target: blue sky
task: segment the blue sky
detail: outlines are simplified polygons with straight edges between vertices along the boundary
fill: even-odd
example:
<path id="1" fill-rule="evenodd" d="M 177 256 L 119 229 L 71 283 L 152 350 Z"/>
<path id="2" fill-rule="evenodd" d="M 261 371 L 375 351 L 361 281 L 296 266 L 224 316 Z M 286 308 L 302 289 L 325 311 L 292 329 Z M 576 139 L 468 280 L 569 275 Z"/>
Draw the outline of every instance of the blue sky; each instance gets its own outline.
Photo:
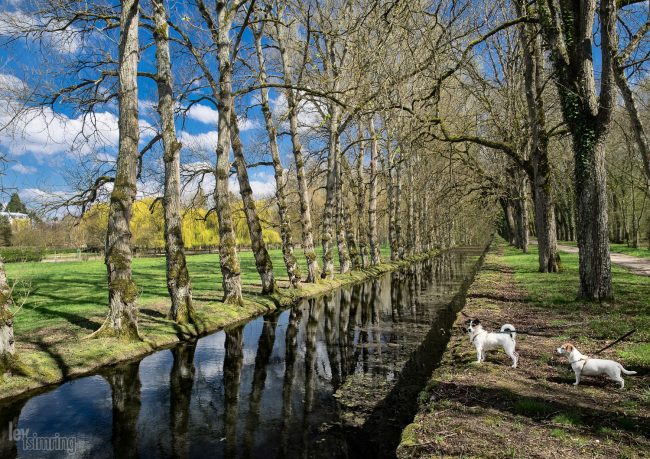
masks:
<path id="1" fill-rule="evenodd" d="M 3 186 L 10 191 L 18 190 L 23 199 L 34 204 L 46 195 L 68 193 L 74 181 L 75 171 L 98 164 L 108 167 L 115 157 L 118 139 L 117 122 L 117 105 L 115 101 L 97 108 L 93 123 L 86 121 L 72 104 L 57 104 L 21 118 L 15 129 L 0 131 L 0 151 L 8 160 L 2 180 Z M 8 101 L 7 90 L 19 89 L 28 92 L 35 90 L 47 92 L 46 87 L 58 87 L 79 81 L 80 76 L 97 77 L 91 74 L 60 73 L 65 65 L 88 53 L 95 46 L 88 46 L 76 36 L 57 34 L 39 42 L 23 39 L 6 44 L 6 28 L 0 22 L 0 38 L 6 45 L 0 47 L 0 127 L 11 114 L 16 102 Z M 201 102 L 190 109 L 185 117 L 177 122 L 177 133 L 185 148 L 182 155 L 184 163 L 213 163 L 217 136 L 217 111 L 209 102 Z M 247 112 L 248 118 L 240 120 L 243 141 L 250 156 L 249 162 L 258 161 L 263 158 L 267 137 L 259 107 Z M 156 90 L 153 82 L 145 78 L 139 78 L 141 139 L 142 146 L 154 135 L 157 116 L 155 112 Z M 272 194 L 274 189 L 272 168 L 260 167 L 250 171 L 253 190 L 259 196 Z M 0 16 L 19 18 L 24 21 L 36 20 L 21 9 L 25 4 L 19 0 L 0 0 Z M 98 44 L 116 56 L 115 36 L 104 36 L 87 43 Z M 155 71 L 152 48 L 141 55 L 141 70 Z M 152 177 L 144 179 L 141 189 L 150 195 L 160 190 Z M 283 96 L 276 92 L 271 92 L 272 108 L 279 113 L 284 106 Z M 290 164 L 290 151 L 286 139 L 280 141 L 285 168 Z M 245 106 L 254 104 L 256 95 L 250 94 L 241 101 Z M 148 33 L 141 32 L 141 45 L 151 39 Z M 155 167 L 159 152 L 154 152 L 149 159 Z M 314 114 L 304 114 L 302 118 L 307 122 L 314 119 Z M 210 177 L 203 184 L 209 193 L 212 182 Z M 186 57 L 178 63 L 185 66 L 193 64 Z M 237 186 L 234 178 L 231 182 L 236 190 Z M 246 36 L 244 42 L 251 40 Z"/>

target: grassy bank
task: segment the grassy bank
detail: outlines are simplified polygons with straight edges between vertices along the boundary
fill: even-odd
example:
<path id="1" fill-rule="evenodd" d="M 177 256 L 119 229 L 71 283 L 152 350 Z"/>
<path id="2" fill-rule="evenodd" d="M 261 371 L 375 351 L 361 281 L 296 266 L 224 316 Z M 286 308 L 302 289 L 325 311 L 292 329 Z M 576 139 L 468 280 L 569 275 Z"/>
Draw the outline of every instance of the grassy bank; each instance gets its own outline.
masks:
<path id="1" fill-rule="evenodd" d="M 398 455 L 402 457 L 440 456 L 445 457 L 645 457 L 650 444 L 647 434 L 650 429 L 650 316 L 650 279 L 632 274 L 614 266 L 615 301 L 607 304 L 592 304 L 574 300 L 578 285 L 578 255 L 562 254 L 563 272 L 546 276 L 538 273 L 536 248 L 526 255 L 497 243 L 487 257 L 484 266 L 470 290 L 464 313 L 481 318 L 488 329 L 492 330 L 509 321 L 521 330 L 537 328 L 546 336 L 518 335 L 517 341 L 521 365 L 515 370 L 509 368 L 510 361 L 502 351 L 489 353 L 486 363 L 475 364 L 475 350 L 460 327 L 464 317 L 459 317 L 441 366 L 435 371 L 425 391 L 420 394 L 420 412 L 403 433 Z M 620 360 L 626 367 L 637 371 L 639 375 L 626 377 L 626 388 L 620 391 L 613 382 L 603 378 L 584 377 L 579 387 L 573 387 L 574 375 L 565 359 L 553 352 L 564 341 L 571 341 L 587 356 L 632 328 L 639 330 L 627 340 L 604 352 L 602 357 Z"/>
<path id="2" fill-rule="evenodd" d="M 137 343 L 125 343 L 106 338 L 87 340 L 81 340 L 100 326 L 107 312 L 105 278 L 105 268 L 102 261 L 89 261 L 50 263 L 16 263 L 6 265 L 10 281 L 17 282 L 14 294 L 28 293 L 23 307 L 16 313 L 14 321 L 17 355 L 12 371 L 0 377 L 0 399 L 9 397 L 95 370 L 99 367 L 138 357 L 158 349 L 173 345 L 187 335 L 187 331 L 165 318 L 169 307 L 165 278 L 165 257 L 133 259 L 134 279 L 139 288 L 140 328 L 144 341 Z M 288 284 L 280 250 L 273 250 L 271 254 L 281 291 L 272 297 L 259 295 L 260 283 L 256 272 L 252 252 L 241 252 L 244 305 L 241 307 L 221 304 L 221 280 L 217 254 L 188 256 L 200 334 L 204 334 L 290 304 L 302 298 L 318 295 L 345 284 L 356 282 L 397 268 L 409 262 L 383 264 L 374 268 L 337 276 L 333 279 L 294 289 L 287 288 Z M 383 259 L 389 258 L 386 248 L 382 252 Z M 302 268 L 306 270 L 305 259 L 300 257 Z"/>

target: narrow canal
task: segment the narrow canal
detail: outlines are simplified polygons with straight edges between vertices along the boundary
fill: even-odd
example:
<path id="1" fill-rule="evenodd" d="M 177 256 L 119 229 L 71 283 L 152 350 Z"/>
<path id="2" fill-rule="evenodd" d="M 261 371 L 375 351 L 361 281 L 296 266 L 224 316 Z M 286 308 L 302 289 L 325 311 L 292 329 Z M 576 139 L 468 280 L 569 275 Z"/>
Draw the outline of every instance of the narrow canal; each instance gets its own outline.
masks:
<path id="1" fill-rule="evenodd" d="M 146 356 L 142 360 L 106 369 L 97 374 L 73 380 L 40 394 L 0 405 L 0 457 L 42 458 L 49 457 L 109 458 L 230 457 L 393 457 L 402 427 L 411 420 L 417 408 L 417 398 L 447 344 L 448 334 L 476 269 L 480 252 L 477 248 L 451 251 L 403 270 L 387 274 L 361 284 L 335 290 L 328 295 L 252 320 L 246 324 Z"/>

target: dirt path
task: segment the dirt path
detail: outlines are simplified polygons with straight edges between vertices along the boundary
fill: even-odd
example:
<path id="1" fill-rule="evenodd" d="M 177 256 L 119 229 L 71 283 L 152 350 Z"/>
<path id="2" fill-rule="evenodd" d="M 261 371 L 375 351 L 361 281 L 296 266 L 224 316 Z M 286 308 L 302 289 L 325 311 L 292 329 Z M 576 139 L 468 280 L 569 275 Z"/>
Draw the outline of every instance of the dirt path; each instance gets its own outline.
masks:
<path id="1" fill-rule="evenodd" d="M 417 457 L 546 458 L 643 458 L 650 449 L 649 385 L 650 375 L 642 370 L 623 392 L 605 378 L 590 378 L 577 388 L 572 385 L 574 377 L 565 360 L 554 354 L 554 349 L 567 337 L 517 335 L 517 347 L 521 357 L 519 368 L 510 369 L 510 360 L 501 352 L 490 352 L 485 363 L 475 364 L 476 354 L 462 329 L 464 317 L 459 316 L 443 360 L 420 397 L 420 412 L 404 431 L 397 454 L 400 459 Z M 469 292 L 464 312 L 471 316 L 481 316 L 487 329 L 492 330 L 507 322 L 516 323 L 520 331 L 573 321 L 559 309 L 549 308 L 534 302 L 514 279 L 514 271 L 495 253 L 491 252 Z M 586 341 L 585 349 L 597 347 L 595 343 Z M 562 330 L 549 335 L 562 335 Z"/>
<path id="2" fill-rule="evenodd" d="M 638 257 L 612 252 L 610 254 L 611 262 L 627 268 L 636 274 L 646 276 L 650 276 L 650 260 Z M 569 253 L 577 253 L 579 252 L 577 247 L 558 245 L 559 250 Z"/>

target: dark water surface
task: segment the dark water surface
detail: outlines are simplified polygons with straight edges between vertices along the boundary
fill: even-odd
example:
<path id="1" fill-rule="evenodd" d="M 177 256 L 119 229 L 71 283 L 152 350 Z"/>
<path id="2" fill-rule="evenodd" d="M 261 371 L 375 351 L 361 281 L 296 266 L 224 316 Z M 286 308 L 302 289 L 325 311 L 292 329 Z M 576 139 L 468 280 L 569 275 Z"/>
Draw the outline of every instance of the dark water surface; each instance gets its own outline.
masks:
<path id="1" fill-rule="evenodd" d="M 108 368 L 97 374 L 70 381 L 47 392 L 0 406 L 0 457 L 42 458 L 53 457 L 123 458 L 214 457 L 393 457 L 402 427 L 411 420 L 417 408 L 417 396 L 439 360 L 448 339 L 448 331 L 461 304 L 478 259 L 479 250 L 455 250 L 401 271 L 389 273 L 364 283 L 336 290 L 327 295 L 253 320 L 241 326 L 152 354 L 139 361 Z"/>

